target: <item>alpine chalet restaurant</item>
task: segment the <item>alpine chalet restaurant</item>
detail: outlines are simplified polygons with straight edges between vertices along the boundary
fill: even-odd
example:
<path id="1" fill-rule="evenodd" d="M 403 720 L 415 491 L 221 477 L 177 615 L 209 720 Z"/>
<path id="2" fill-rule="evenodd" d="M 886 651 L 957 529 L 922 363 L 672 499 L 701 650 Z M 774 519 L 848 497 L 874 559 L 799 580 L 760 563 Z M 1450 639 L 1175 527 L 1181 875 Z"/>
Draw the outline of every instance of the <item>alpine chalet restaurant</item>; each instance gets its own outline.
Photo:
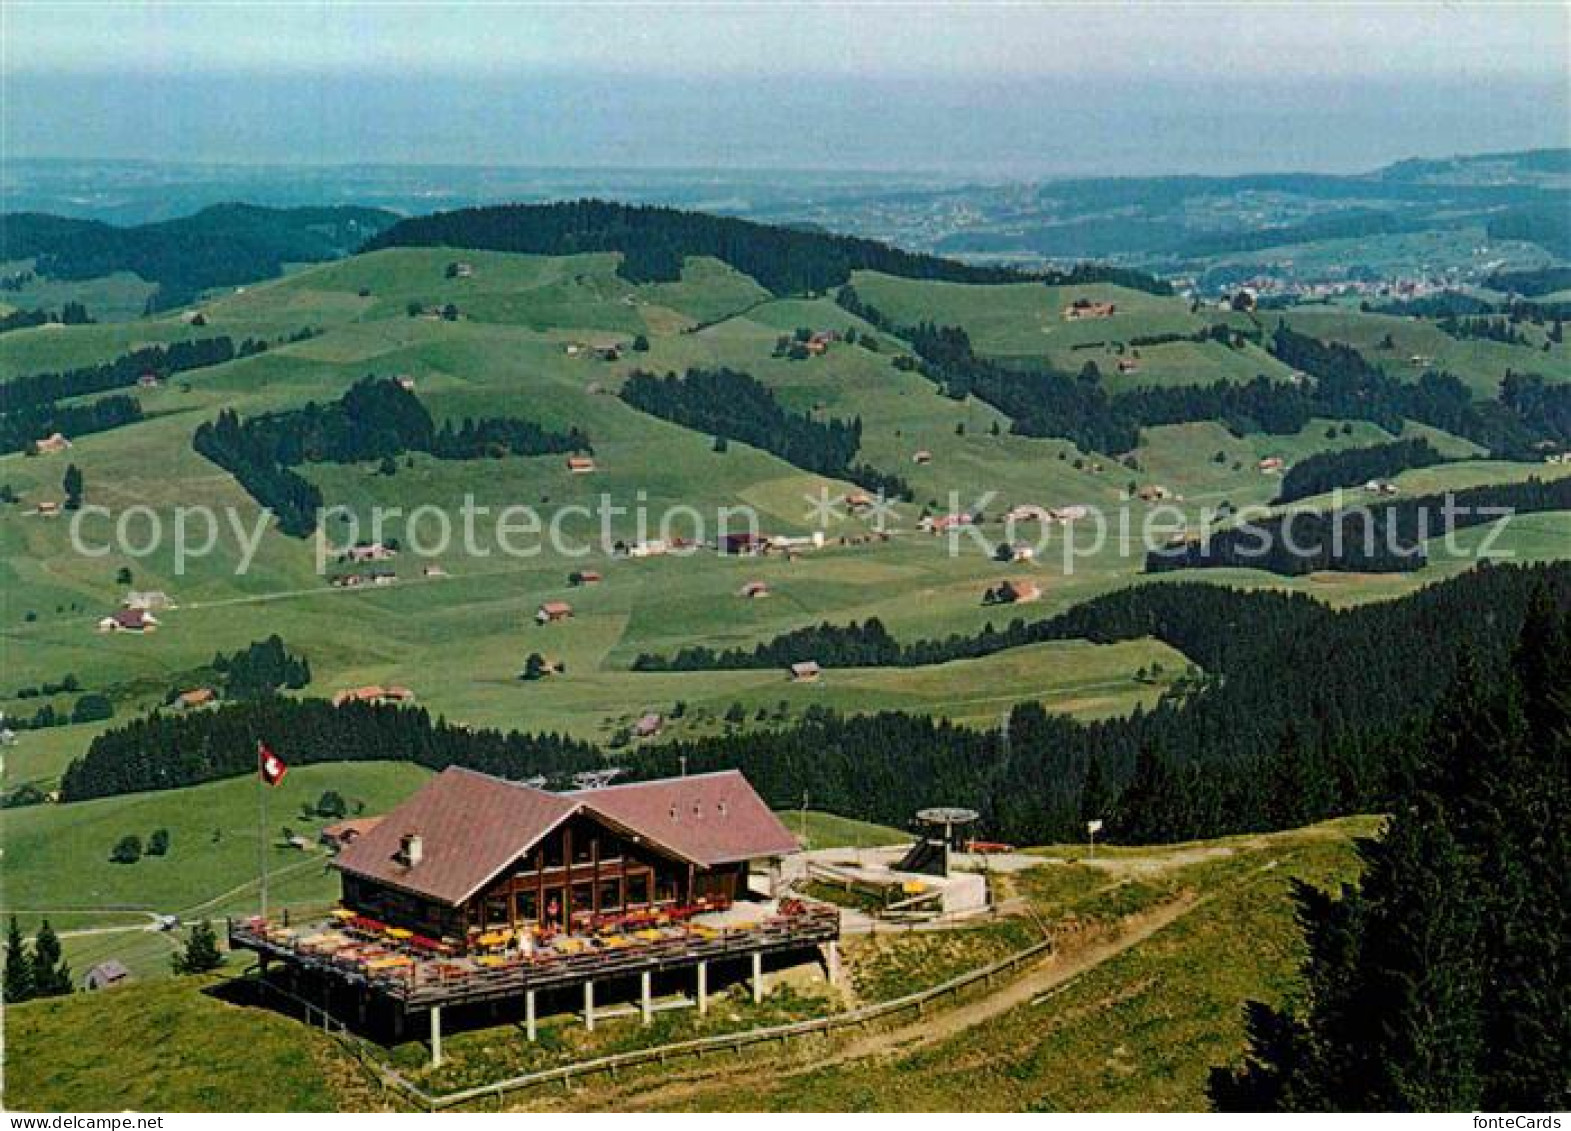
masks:
<path id="1" fill-rule="evenodd" d="M 646 1025 L 655 1009 L 655 985 L 706 1012 L 712 975 L 750 978 L 755 999 L 760 998 L 764 963 L 820 957 L 831 980 L 838 975 L 839 912 L 778 893 L 779 860 L 800 846 L 739 772 L 729 771 L 555 793 L 453 766 L 444 771 L 341 851 L 333 865 L 342 873 L 341 904 L 327 921 L 307 925 L 257 918 L 229 923 L 229 945 L 257 952 L 264 980 L 272 963 L 281 965 L 281 986 L 337 1016 L 390 1018 L 394 1038 L 401 1038 L 411 1019 L 426 1013 L 433 1060 L 441 1062 L 442 1009 L 491 1015 L 520 1008 L 528 1039 L 536 1039 L 537 995 L 568 999 L 593 1029 L 597 990 L 634 1002 Z"/>

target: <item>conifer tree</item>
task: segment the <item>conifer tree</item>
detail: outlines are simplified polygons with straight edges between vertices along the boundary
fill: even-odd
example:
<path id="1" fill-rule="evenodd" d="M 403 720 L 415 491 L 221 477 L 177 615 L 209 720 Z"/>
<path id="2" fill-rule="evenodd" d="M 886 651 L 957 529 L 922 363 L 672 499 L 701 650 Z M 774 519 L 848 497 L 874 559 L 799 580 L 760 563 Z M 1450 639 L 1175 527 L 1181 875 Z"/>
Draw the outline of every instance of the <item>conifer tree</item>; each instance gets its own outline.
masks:
<path id="1" fill-rule="evenodd" d="M 209 920 L 204 919 L 193 926 L 182 951 L 172 957 L 172 966 L 175 974 L 183 975 L 204 973 L 216 969 L 222 965 L 222 955 L 218 947 L 216 934 Z"/>
<path id="2" fill-rule="evenodd" d="M 31 964 L 33 986 L 35 997 L 59 996 L 71 993 L 73 989 L 72 977 L 69 966 L 64 958 L 58 937 L 46 918 L 42 923 L 35 939 Z"/>
<path id="3" fill-rule="evenodd" d="M 1571 925 L 1571 784 L 1566 687 L 1571 684 L 1570 618 L 1557 614 L 1545 593 L 1530 604 L 1507 680 L 1489 683 L 1477 658 L 1465 654 L 1426 732 L 1416 770 L 1402 787 L 1384 837 L 1364 847 L 1366 874 L 1336 897 L 1301 886 L 1295 894 L 1309 947 L 1305 999 L 1295 1013 L 1252 1003 L 1247 1009 L 1250 1047 L 1242 1067 L 1212 1071 L 1211 1098 L 1221 1110 L 1442 1110 L 1561 1109 L 1571 1097 L 1571 1004 L 1568 996 L 1567 938 Z"/>
<path id="4" fill-rule="evenodd" d="M 12 914 L 9 925 L 5 949 L 3 998 L 6 1003 L 16 1003 L 28 1000 L 34 996 L 34 988 L 31 956 L 27 952 L 25 941 L 16 916 Z"/>

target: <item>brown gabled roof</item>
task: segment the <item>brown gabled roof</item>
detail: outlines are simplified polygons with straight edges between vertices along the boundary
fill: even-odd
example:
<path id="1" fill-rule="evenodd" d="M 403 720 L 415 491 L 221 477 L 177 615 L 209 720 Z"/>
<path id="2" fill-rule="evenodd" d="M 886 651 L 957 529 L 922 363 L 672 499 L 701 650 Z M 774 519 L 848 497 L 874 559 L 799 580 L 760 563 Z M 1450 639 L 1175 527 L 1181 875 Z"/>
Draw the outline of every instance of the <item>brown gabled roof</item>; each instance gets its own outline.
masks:
<path id="1" fill-rule="evenodd" d="M 623 784 L 565 794 L 582 802 L 587 810 L 691 862 L 707 867 L 796 852 L 800 845 L 738 770 Z"/>
<path id="2" fill-rule="evenodd" d="M 450 766 L 345 848 L 333 863 L 340 870 L 453 905 L 461 903 L 579 807 L 574 800 L 466 769 Z M 401 862 L 402 840 L 407 833 L 422 837 L 422 861 L 411 868 Z"/>
<path id="3" fill-rule="evenodd" d="M 376 827 L 382 820 L 381 815 L 346 819 L 323 827 L 318 835 L 321 840 L 334 843 L 348 843 L 364 835 Z"/>
<path id="4" fill-rule="evenodd" d="M 582 811 L 649 843 L 654 848 L 705 868 L 794 852 L 799 844 L 737 770 L 557 794 L 452 766 L 435 777 L 379 823 L 343 849 L 333 864 L 340 870 L 451 905 L 467 899 L 575 812 Z M 410 833 L 422 837 L 422 861 L 411 868 L 402 862 L 403 839 Z"/>

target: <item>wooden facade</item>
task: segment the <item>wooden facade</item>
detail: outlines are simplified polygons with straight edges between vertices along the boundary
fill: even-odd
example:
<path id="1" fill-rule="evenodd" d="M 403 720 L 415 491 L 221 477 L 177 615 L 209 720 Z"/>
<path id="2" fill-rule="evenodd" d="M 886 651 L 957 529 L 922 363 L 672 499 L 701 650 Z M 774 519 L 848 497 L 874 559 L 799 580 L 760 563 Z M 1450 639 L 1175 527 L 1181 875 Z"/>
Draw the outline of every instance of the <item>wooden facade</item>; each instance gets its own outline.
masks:
<path id="1" fill-rule="evenodd" d="M 706 869 L 653 849 L 646 841 L 614 828 L 591 813 L 579 811 L 541 838 L 539 842 L 492 878 L 475 895 L 453 906 L 386 882 L 346 872 L 343 876 L 342 903 L 349 909 L 373 919 L 462 946 L 471 931 L 532 927 L 544 932 L 585 930 L 597 920 L 653 908 L 733 901 L 747 895 L 748 867 L 746 861 Z"/>

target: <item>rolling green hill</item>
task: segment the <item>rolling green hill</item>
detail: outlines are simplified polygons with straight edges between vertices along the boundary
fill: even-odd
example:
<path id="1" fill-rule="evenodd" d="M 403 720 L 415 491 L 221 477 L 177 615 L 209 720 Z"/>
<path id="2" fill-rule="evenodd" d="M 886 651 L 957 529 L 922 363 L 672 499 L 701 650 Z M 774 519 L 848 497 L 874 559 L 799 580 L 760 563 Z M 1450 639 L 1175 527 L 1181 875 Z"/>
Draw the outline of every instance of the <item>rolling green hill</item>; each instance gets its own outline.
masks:
<path id="1" fill-rule="evenodd" d="M 17 263 L 43 279 L 78 282 L 130 274 L 157 288 L 145 301 L 158 310 L 188 302 L 209 288 L 245 284 L 277 275 L 285 265 L 322 261 L 348 254 L 396 220 L 393 214 L 377 209 L 348 207 L 273 209 L 241 204 L 212 205 L 189 217 L 122 228 L 98 222 L 36 213 L 12 213 L 0 218 L 0 257 L 14 273 Z M 101 297 L 75 292 L 74 298 Z"/>
<path id="2" fill-rule="evenodd" d="M 1131 487 L 1160 484 L 1191 523 L 1208 507 L 1269 502 L 1277 483 L 1256 462 L 1389 438 L 1370 425 L 1315 421 L 1297 437 L 1237 436 L 1206 422 L 1150 429 L 1130 468 L 1062 441 L 1011 435 L 1009 418 L 975 399 L 953 401 L 895 362 L 906 347 L 824 299 L 778 298 L 718 259 L 689 258 L 676 281 L 629 282 L 614 252 L 561 257 L 465 250 L 466 277 L 449 277 L 452 249 L 390 248 L 308 269 L 200 304 L 204 327 L 171 317 L 120 324 L 19 331 L 0 339 L 0 375 L 106 361 L 139 344 L 220 334 L 280 341 L 309 325 L 316 335 L 136 392 L 147 420 L 78 441 L 68 457 L 0 457 L 0 477 L 23 501 L 0 510 L 0 561 L 12 687 L 0 687 L 0 707 L 13 716 L 33 709 L 14 690 L 71 673 L 115 700 L 121 718 L 158 702 L 212 656 L 275 632 L 312 660 L 318 692 L 378 681 L 406 683 L 433 709 L 482 724 L 554 728 L 605 741 L 640 712 L 693 704 L 691 727 L 711 726 L 732 704 L 791 717 L 815 701 L 861 710 L 897 705 L 977 722 L 1026 698 L 1093 715 L 1147 703 L 1153 691 L 1132 679 L 1153 655 L 1110 656 L 1087 678 L 1067 678 L 1046 653 L 1008 671 L 968 670 L 977 686 L 961 696 L 942 689 L 942 676 L 833 679 L 813 693 L 758 674 L 730 683 L 680 674 L 636 675 L 626 669 L 638 653 L 755 642 L 806 622 L 879 618 L 906 638 L 974 630 L 1000 614 L 981 605 L 982 592 L 1012 573 L 1037 580 L 1049 613 L 1130 582 L 1142 563 L 1111 537 L 1071 558 L 1057 534 L 1032 563 L 1000 567 L 988 554 L 1005 535 L 997 517 L 1014 504 L 1121 506 Z M 238 536 L 225 529 L 210 555 L 178 564 L 168 552 L 87 558 L 70 551 L 69 523 L 29 515 L 37 501 L 58 500 L 65 462 L 82 468 L 88 501 L 117 511 L 146 503 L 167 527 L 180 506 L 229 506 L 248 532 L 262 517 L 233 479 L 190 449 L 190 434 L 224 407 L 249 415 L 333 398 L 366 373 L 406 375 L 437 420 L 504 414 L 590 434 L 599 467 L 592 476 L 570 475 L 557 457 L 507 458 L 479 465 L 411 455 L 388 477 L 369 465 L 305 465 L 330 505 L 402 507 L 382 536 L 408 538 L 407 514 L 428 502 L 452 510 L 469 494 L 478 507 L 594 505 L 603 493 L 650 508 L 752 506 L 770 533 L 803 534 L 811 527 L 810 498 L 852 490 L 738 443 L 719 454 L 711 439 L 645 415 L 613 396 L 633 369 L 680 370 L 699 365 L 751 372 L 794 411 L 863 421 L 863 460 L 908 479 L 916 492 L 888 541 L 867 540 L 868 522 L 841 510 L 828 521 L 829 546 L 796 559 L 623 559 L 546 551 L 530 557 L 404 554 L 396 586 L 360 591 L 333 590 L 316 571 L 313 549 L 264 528 L 244 574 Z M 1048 341 L 1078 358 L 1082 342 L 1193 330 L 1219 314 L 1191 314 L 1185 301 L 1110 286 L 925 282 L 858 271 L 858 291 L 900 320 L 929 318 L 967 325 L 988 350 L 1024 358 Z M 92 626 L 130 588 L 167 590 L 179 604 L 156 635 L 102 637 Z M 7 780 L 48 782 L 94 729 L 73 727 L 25 735 Z M 1212 350 L 1240 369 L 1280 366 L 1260 350 L 1183 344 L 1151 346 L 1142 360 L 1155 380 L 1163 351 L 1184 352 L 1194 377 L 1215 379 Z M 914 526 L 921 510 L 981 509 L 988 518 L 958 556 Z M 802 327 L 858 333 L 803 361 L 777 356 L 775 340 Z M 1454 464 L 1438 470 L 1462 484 L 1522 477 L 1533 465 Z M 566 675 L 527 685 L 514 678 L 531 651 L 565 663 Z M 572 623 L 540 630 L 530 620 L 541 600 L 565 598 L 577 607 Z M 1112 319 L 1065 322 L 1062 307 L 1080 296 L 1116 303 Z M 1385 595 L 1417 578 L 1337 582 L 1338 596 Z M 567 576 L 588 563 L 606 575 L 600 586 L 572 591 Z M 1393 321 L 1345 310 L 1335 332 Z M 1455 456 L 1477 450 L 1440 432 L 1418 429 Z M 752 579 L 767 582 L 773 595 L 752 602 L 736 595 Z M 638 538 L 631 515 L 611 521 L 613 538 Z M 592 349 L 614 344 L 622 357 L 601 361 Z M 579 523 L 575 543 L 598 534 L 593 522 Z M 440 564 L 448 577 L 421 577 L 426 564 Z M 450 303 L 456 320 L 424 314 Z"/>

